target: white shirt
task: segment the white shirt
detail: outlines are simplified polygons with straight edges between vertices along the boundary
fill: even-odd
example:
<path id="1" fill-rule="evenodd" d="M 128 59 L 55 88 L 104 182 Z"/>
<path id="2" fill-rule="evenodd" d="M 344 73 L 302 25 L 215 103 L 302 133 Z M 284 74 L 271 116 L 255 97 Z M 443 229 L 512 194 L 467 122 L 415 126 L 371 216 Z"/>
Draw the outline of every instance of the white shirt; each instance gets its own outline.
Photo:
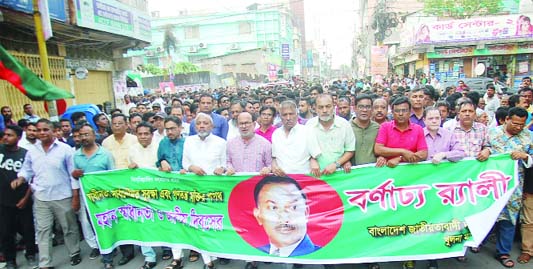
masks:
<path id="1" fill-rule="evenodd" d="M 449 119 L 448 121 L 444 122 L 443 127 L 443 128 L 448 130 L 449 131 L 453 131 L 456 127 L 458 123 L 457 118 L 452 118 L 454 119 Z"/>
<path id="2" fill-rule="evenodd" d="M 136 163 L 139 168 L 157 168 L 156 164 L 157 160 L 157 155 L 158 147 L 159 143 L 155 143 L 152 139 L 152 143 L 145 148 L 139 143 L 135 144 L 131 146 L 128 152 L 128 158 L 129 164 Z"/>
<path id="3" fill-rule="evenodd" d="M 234 125 L 234 121 L 233 120 L 229 120 L 228 123 L 228 128 L 227 141 L 228 141 L 233 138 L 237 137 L 240 135 L 238 126 Z"/>
<path id="4" fill-rule="evenodd" d="M 27 150 L 28 151 L 32 148 L 33 148 L 40 145 L 41 143 L 42 142 L 38 139 L 35 140 L 37 141 L 33 144 L 29 141 L 27 140 L 25 136 L 19 140 L 18 145 L 18 146 Z"/>
<path id="5" fill-rule="evenodd" d="M 276 159 L 278 166 L 286 173 L 300 174 L 301 173 L 306 174 L 310 172 L 310 165 L 309 163 L 310 155 L 308 151 L 305 126 L 297 123 L 290 131 L 288 135 L 285 134 L 285 129 L 281 127 L 275 130 L 272 136 L 272 157 Z"/>
<path id="6" fill-rule="evenodd" d="M 157 144 L 158 146 L 160 142 L 166 135 L 166 130 L 163 130 L 163 134 L 161 134 L 160 135 L 159 130 L 156 129 L 153 133 L 152 144 Z"/>
<path id="7" fill-rule="evenodd" d="M 203 169 L 208 174 L 214 174 L 214 169 L 221 167 L 226 167 L 226 140 L 212 134 L 211 134 L 202 141 L 198 135 L 188 136 L 184 142 L 183 157 L 183 167 L 188 170 L 191 165 L 196 165 Z"/>
<path id="8" fill-rule="evenodd" d="M 191 123 L 183 122 L 182 121 L 182 125 L 181 136 L 184 138 L 188 136 L 189 136 L 190 124 Z"/>

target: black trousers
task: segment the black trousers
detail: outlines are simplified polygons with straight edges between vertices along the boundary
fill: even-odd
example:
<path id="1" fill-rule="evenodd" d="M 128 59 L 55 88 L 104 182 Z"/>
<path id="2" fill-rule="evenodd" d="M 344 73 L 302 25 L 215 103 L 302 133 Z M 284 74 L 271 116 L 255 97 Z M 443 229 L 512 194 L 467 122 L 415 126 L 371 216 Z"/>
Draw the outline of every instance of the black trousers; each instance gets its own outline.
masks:
<path id="1" fill-rule="evenodd" d="M 35 255 L 36 251 L 35 238 L 34 221 L 33 217 L 32 204 L 28 203 L 25 208 L 21 209 L 15 207 L 0 205 L 0 235 L 5 257 L 7 261 L 15 261 L 16 257 L 15 235 L 19 230 L 22 234 L 26 249 L 26 255 Z"/>

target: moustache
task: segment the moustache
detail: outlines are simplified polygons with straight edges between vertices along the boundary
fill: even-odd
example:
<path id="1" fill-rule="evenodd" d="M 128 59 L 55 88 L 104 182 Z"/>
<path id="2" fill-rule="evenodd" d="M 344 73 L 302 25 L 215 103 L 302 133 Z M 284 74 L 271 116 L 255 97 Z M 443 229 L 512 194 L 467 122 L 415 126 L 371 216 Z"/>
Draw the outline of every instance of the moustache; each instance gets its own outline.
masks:
<path id="1" fill-rule="evenodd" d="M 292 231 L 296 229 L 296 226 L 294 225 L 289 224 L 285 223 L 284 224 L 280 224 L 274 227 L 278 231 L 288 231 L 286 230 Z"/>

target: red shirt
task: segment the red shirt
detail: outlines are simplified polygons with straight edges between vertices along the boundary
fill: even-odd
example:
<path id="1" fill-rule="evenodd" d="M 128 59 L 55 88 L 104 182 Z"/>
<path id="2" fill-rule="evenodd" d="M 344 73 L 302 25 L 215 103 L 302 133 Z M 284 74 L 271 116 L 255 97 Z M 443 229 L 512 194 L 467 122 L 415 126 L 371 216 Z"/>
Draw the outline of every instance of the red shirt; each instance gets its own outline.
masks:
<path id="1" fill-rule="evenodd" d="M 255 133 L 263 137 L 269 141 L 271 144 L 272 142 L 272 136 L 275 130 L 276 130 L 276 126 L 272 125 L 269 129 L 266 130 L 266 132 L 261 131 L 261 129 L 260 127 L 255 130 Z"/>
<path id="2" fill-rule="evenodd" d="M 401 131 L 396 127 L 396 123 L 393 119 L 393 121 L 383 123 L 380 127 L 376 139 L 376 143 L 382 144 L 386 147 L 393 148 L 401 148 L 406 149 L 414 153 L 424 150 L 428 149 L 425 138 L 423 128 L 418 125 L 413 123 L 409 123 L 408 129 Z M 387 159 L 394 158 L 391 157 Z"/>

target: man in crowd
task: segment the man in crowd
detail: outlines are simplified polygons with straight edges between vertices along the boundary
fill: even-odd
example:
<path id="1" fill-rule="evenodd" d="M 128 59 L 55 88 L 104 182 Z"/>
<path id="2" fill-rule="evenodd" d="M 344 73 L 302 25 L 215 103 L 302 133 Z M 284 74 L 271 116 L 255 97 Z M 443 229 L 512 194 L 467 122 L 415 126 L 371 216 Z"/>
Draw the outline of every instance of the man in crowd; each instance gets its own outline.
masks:
<path id="1" fill-rule="evenodd" d="M 5 255 L 6 262 L 6 269 L 13 269 L 17 268 L 15 238 L 17 231 L 21 231 L 24 241 L 26 251 L 25 256 L 29 266 L 34 267 L 38 265 L 35 256 L 36 252 L 34 224 L 32 205 L 31 190 L 26 182 L 14 190 L 10 187 L 11 182 L 17 178 L 17 173 L 20 172 L 27 150 L 18 146 L 18 143 L 22 135 L 22 129 L 15 125 L 7 125 L 0 146 L 0 180 L 0 244 Z"/>
<path id="2" fill-rule="evenodd" d="M 153 132 L 153 136 L 154 144 L 159 145 L 159 143 L 163 138 L 166 134 L 164 128 L 164 120 L 166 116 L 167 115 L 163 112 L 157 112 L 154 116 L 152 125 L 155 130 Z"/>
<path id="3" fill-rule="evenodd" d="M 114 161 L 114 167 L 117 169 L 124 169 L 128 167 L 128 153 L 130 148 L 137 143 L 137 137 L 126 132 L 127 128 L 127 120 L 125 114 L 113 114 L 111 122 L 111 127 L 113 134 L 108 137 L 102 142 L 102 146 L 112 154 Z M 134 249 L 133 245 L 124 245 L 120 246 L 123 257 L 119 261 L 119 265 L 127 264 L 134 256 Z"/>
<path id="4" fill-rule="evenodd" d="M 221 175 L 226 172 L 226 141 L 220 137 L 212 134 L 214 124 L 210 115 L 202 112 L 199 112 L 194 120 L 195 124 L 195 135 L 188 136 L 184 144 L 183 155 L 183 167 L 188 171 L 198 175 L 203 175 L 210 174 Z M 207 268 L 211 269 L 214 268 L 213 258 L 206 254 L 202 254 L 202 257 Z M 227 263 L 225 259 L 224 263 Z"/>
<path id="5" fill-rule="evenodd" d="M 243 112 L 244 108 L 239 100 L 234 100 L 231 104 L 229 108 L 230 115 L 230 119 L 228 122 L 228 131 L 227 140 L 234 138 L 239 136 L 239 128 L 237 124 L 237 118 L 240 113 Z"/>
<path id="6" fill-rule="evenodd" d="M 313 113 L 312 112 L 312 105 L 310 100 L 312 99 L 308 98 L 301 98 L 298 103 L 299 116 L 302 120 L 302 124 L 304 124 L 310 119 L 314 117 Z"/>
<path id="7" fill-rule="evenodd" d="M 525 109 L 519 107 L 515 107 L 510 109 L 506 118 L 505 124 L 489 130 L 488 135 L 491 147 L 491 152 L 498 154 L 507 153 L 514 160 L 519 160 L 518 173 L 520 183 L 524 181 L 524 167 L 528 168 L 533 165 L 533 161 L 531 157 L 533 153 L 533 142 L 530 131 L 524 128 L 528 114 Z M 498 218 L 497 225 L 496 225 L 498 233 L 496 244 L 496 257 L 502 265 L 509 268 L 516 265 L 510 256 L 520 210 L 522 205 L 523 195 L 522 185 L 520 185 L 513 193 Z M 519 261 L 529 260 L 530 256 L 520 255 Z M 527 236 L 530 234 L 523 234 L 522 237 Z M 526 238 L 526 240 L 531 240 L 531 238 Z"/>
<path id="8" fill-rule="evenodd" d="M 25 129 L 25 138 L 24 136 L 20 139 L 18 143 L 19 147 L 21 147 L 27 150 L 28 150 L 33 147 L 40 144 L 40 140 L 37 139 L 37 129 L 35 123 L 32 123 L 28 122 L 28 124 Z"/>
<path id="9" fill-rule="evenodd" d="M 318 116 L 308 121 L 306 125 L 307 131 L 307 144 L 311 157 L 311 172 L 314 176 L 327 175 L 333 173 L 342 166 L 347 173 L 351 170 L 351 165 L 350 160 L 353 156 L 356 142 L 354 134 L 348 121 L 335 115 L 333 99 L 330 94 L 322 94 L 316 97 L 316 109 Z"/>
<path id="10" fill-rule="evenodd" d="M 427 160 L 431 160 L 435 165 L 445 159 L 454 162 L 456 162 L 464 158 L 464 151 L 462 146 L 452 133 L 444 128 L 440 127 L 441 119 L 440 111 L 434 107 L 427 107 L 424 112 L 424 120 L 426 127 L 424 127 L 424 134 L 428 148 L 428 156 Z"/>
<path id="11" fill-rule="evenodd" d="M 409 100 L 405 97 L 399 97 L 393 101 L 391 105 L 393 116 L 393 121 L 384 123 L 380 126 L 374 147 L 375 156 L 378 156 L 376 166 L 379 167 L 386 165 L 393 168 L 397 166 L 400 162 L 405 162 L 414 163 L 426 160 L 428 153 L 428 148 L 424 136 L 423 128 L 420 125 L 410 122 L 410 115 L 412 108 Z M 415 269 L 415 262 L 411 260 L 403 262 L 403 268 L 408 269 Z"/>
<path id="12" fill-rule="evenodd" d="M 461 145 L 465 153 L 465 157 L 473 157 L 480 161 L 484 161 L 487 160 L 490 154 L 490 145 L 487 133 L 487 127 L 482 124 L 475 121 L 476 113 L 474 104 L 468 99 L 462 99 L 458 105 L 458 123 L 453 130 L 454 135 Z"/>
<path id="13" fill-rule="evenodd" d="M 495 111 L 500 107 L 500 101 L 496 94 L 496 89 L 494 84 L 488 84 L 486 88 L 486 94 L 484 95 L 484 99 L 486 104 L 485 109 L 491 117 L 494 116 Z"/>
<path id="14" fill-rule="evenodd" d="M 424 104 L 424 88 L 416 88 L 411 91 L 411 92 L 409 96 L 409 100 L 411 105 L 411 109 L 412 109 L 410 116 L 410 122 L 413 123 L 420 125 L 421 127 L 425 127 L 424 120 L 423 122 Z"/>
<path id="15" fill-rule="evenodd" d="M 40 117 L 34 114 L 33 108 L 31 104 L 24 104 L 23 108 L 24 114 L 23 119 L 25 119 L 29 121 L 29 122 L 36 123 L 40 118 Z"/>
<path id="16" fill-rule="evenodd" d="M 13 120 L 12 115 L 12 109 L 8 106 L 3 106 L 0 110 L 2 117 L 3 115 L 4 121 L 4 125 L 6 126 L 13 125 L 17 125 L 17 123 Z"/>
<path id="17" fill-rule="evenodd" d="M 129 150 L 128 155 L 129 169 L 142 168 L 156 168 L 158 145 L 160 144 L 154 142 L 154 133 L 158 131 L 153 131 L 153 126 L 146 122 L 143 122 L 136 126 L 136 135 L 138 143 L 134 144 Z M 152 269 L 157 265 L 156 258 L 156 254 L 153 248 L 142 246 L 141 250 L 145 258 L 145 263 L 139 268 L 144 269 Z"/>
<path id="18" fill-rule="evenodd" d="M 355 153 L 352 159 L 352 165 L 358 165 L 377 162 L 374 153 L 374 144 L 379 128 L 379 124 L 371 120 L 372 112 L 372 100 L 369 95 L 361 94 L 356 97 L 355 102 L 355 116 L 351 121 L 351 126 L 355 136 L 356 145 L 355 146 Z"/>
<path id="19" fill-rule="evenodd" d="M 271 143 L 272 139 L 272 135 L 275 130 L 276 130 L 276 126 L 274 126 L 274 119 L 276 116 L 276 110 L 274 107 L 270 106 L 265 106 L 260 108 L 258 121 L 259 123 L 259 128 L 255 129 L 255 133 L 264 138 L 269 142 Z"/>
<path id="20" fill-rule="evenodd" d="M 182 173 L 186 172 L 182 165 L 183 155 L 183 149 L 185 138 L 181 138 L 182 122 L 180 117 L 170 116 L 164 119 L 164 124 L 165 130 L 167 135 L 161 140 L 157 149 L 157 159 L 155 164 L 160 170 L 165 172 L 178 171 Z M 165 268 L 172 269 L 177 269 L 182 268 L 183 264 L 182 260 L 183 252 L 181 248 L 172 248 L 170 254 L 166 248 L 163 251 L 163 256 L 171 255 L 173 259 L 169 265 Z M 197 261 L 197 254 L 192 252 L 193 261 Z"/>
<path id="21" fill-rule="evenodd" d="M 388 115 L 388 104 L 386 100 L 382 98 L 378 98 L 373 101 L 372 106 L 372 112 L 373 110 L 372 119 L 373 121 L 380 125 L 385 122 L 389 122 Z"/>
<path id="22" fill-rule="evenodd" d="M 11 182 L 11 187 L 15 189 L 24 183 L 31 181 L 31 188 L 34 195 L 34 216 L 36 221 L 37 239 L 39 254 L 39 268 L 52 268 L 52 230 L 54 219 L 60 223 L 64 234 L 65 242 L 70 258 L 70 263 L 73 267 L 81 262 L 79 239 L 79 233 L 75 213 L 80 207 L 79 182 L 70 176 L 74 168 L 71 148 L 66 144 L 60 142 L 53 136 L 53 123 L 46 119 L 39 119 L 36 126 L 41 144 L 28 150 L 24 162 L 17 179 Z"/>
<path id="23" fill-rule="evenodd" d="M 418 125 L 410 122 L 409 116 L 411 111 L 411 105 L 409 101 L 406 97 L 399 97 L 392 102 L 393 121 L 384 123 L 380 126 L 374 148 L 375 155 L 378 157 L 376 165 L 379 167 L 385 165 L 391 167 L 395 167 L 401 162 L 416 163 L 427 159 L 427 145 L 424 136 L 423 129 Z"/>
<path id="24" fill-rule="evenodd" d="M 186 137 L 189 135 L 190 125 L 189 123 L 183 121 L 184 113 L 183 107 L 179 106 L 181 107 L 172 107 L 171 111 L 170 112 L 170 116 L 173 116 L 179 118 L 181 121 L 181 136 L 185 138 Z"/>
<path id="25" fill-rule="evenodd" d="M 337 115 L 347 121 L 351 121 L 352 115 L 350 103 L 350 101 L 348 98 L 344 97 L 338 100 L 338 104 L 337 109 L 338 110 Z"/>
<path id="26" fill-rule="evenodd" d="M 80 132 L 78 134 L 81 139 L 81 148 L 74 153 L 74 165 L 75 169 L 72 173 L 72 176 L 76 179 L 82 177 L 84 173 L 100 171 L 113 170 L 114 168 L 114 164 L 112 156 L 108 151 L 96 143 L 96 134 L 93 128 L 90 124 L 84 124 L 78 127 Z M 96 259 L 100 254 L 96 240 L 96 237 L 87 214 L 84 199 L 81 199 L 81 203 L 79 217 L 84 238 L 87 243 L 92 250 L 89 256 L 90 259 Z M 113 254 L 103 255 L 104 269 L 110 269 L 113 267 Z"/>
<path id="27" fill-rule="evenodd" d="M 130 114 L 129 121 L 129 123 L 127 129 L 130 134 L 135 135 L 136 127 L 137 125 L 143 121 L 142 116 L 141 114 L 137 113 L 132 113 L 134 114 Z"/>
<path id="28" fill-rule="evenodd" d="M 309 158 L 310 160 L 310 155 L 308 151 L 306 140 L 306 131 L 305 126 L 299 124 L 296 104 L 292 101 L 288 100 L 281 103 L 280 106 L 280 115 L 282 122 L 282 126 L 274 131 L 272 138 L 272 173 L 279 176 L 285 176 L 287 173 L 292 174 L 300 173 L 305 174 L 309 173 L 310 169 Z"/>
<path id="29" fill-rule="evenodd" d="M 266 139 L 261 136 L 257 135 L 254 131 L 255 122 L 252 115 L 247 112 L 243 112 L 238 115 L 237 122 L 239 129 L 240 136 L 229 140 L 227 144 L 227 174 L 231 175 L 237 172 L 258 172 L 262 175 L 265 175 L 271 172 L 272 152 L 272 146 Z"/>
<path id="30" fill-rule="evenodd" d="M 228 123 L 226 119 L 222 116 L 217 114 L 218 113 L 213 112 L 213 96 L 206 94 L 200 95 L 199 108 L 199 112 L 209 115 L 212 119 L 213 124 L 212 131 L 213 134 L 225 140 L 227 138 L 228 128 Z M 190 125 L 190 129 L 189 134 L 191 135 L 195 135 L 197 130 L 196 129 L 196 122 L 192 121 Z"/>

